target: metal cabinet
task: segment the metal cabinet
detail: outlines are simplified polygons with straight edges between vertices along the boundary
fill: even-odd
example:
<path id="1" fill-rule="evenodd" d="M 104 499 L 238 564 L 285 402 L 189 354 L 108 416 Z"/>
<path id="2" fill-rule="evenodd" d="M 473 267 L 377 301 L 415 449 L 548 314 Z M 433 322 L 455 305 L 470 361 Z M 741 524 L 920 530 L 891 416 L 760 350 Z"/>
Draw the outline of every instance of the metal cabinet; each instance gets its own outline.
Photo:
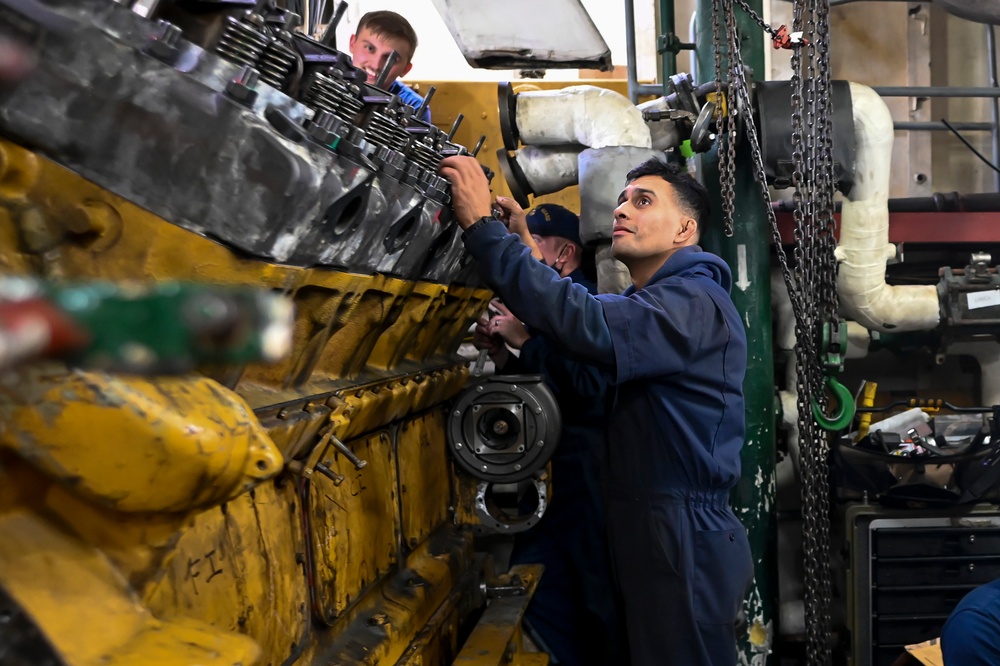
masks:
<path id="1" fill-rule="evenodd" d="M 920 642 L 940 635 L 941 628 L 953 609 L 966 594 L 979 585 L 1000 578 L 1000 509 L 990 504 L 939 511 L 889 509 L 870 505 L 850 506 L 845 513 L 847 614 L 851 640 L 851 662 L 853 666 L 889 666 L 902 652 L 905 645 Z"/>

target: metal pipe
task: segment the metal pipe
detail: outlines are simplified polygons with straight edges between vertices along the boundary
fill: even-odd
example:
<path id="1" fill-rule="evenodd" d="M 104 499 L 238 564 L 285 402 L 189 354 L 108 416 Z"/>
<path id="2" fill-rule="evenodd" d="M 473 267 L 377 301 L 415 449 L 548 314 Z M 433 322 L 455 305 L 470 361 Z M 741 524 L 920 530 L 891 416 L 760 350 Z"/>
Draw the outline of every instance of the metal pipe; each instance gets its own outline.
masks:
<path id="1" fill-rule="evenodd" d="M 634 14 L 634 0 L 625 0 L 625 20 L 627 67 L 627 92 L 629 100 L 635 105 L 638 101 L 638 82 L 636 52 L 635 15 Z M 650 94 L 660 94 L 659 87 L 656 92 Z"/>
<path id="2" fill-rule="evenodd" d="M 894 123 L 894 129 L 902 131 L 932 131 L 949 130 L 942 122 L 928 122 L 904 121 Z M 981 122 L 952 122 L 952 127 L 958 130 L 971 131 L 992 131 L 995 126 L 993 123 Z"/>
<path id="3" fill-rule="evenodd" d="M 981 193 L 961 194 L 957 192 L 937 192 L 927 197 L 917 197 L 893 198 L 888 200 L 888 209 L 889 213 L 902 212 L 1000 212 L 1000 193 Z M 790 199 L 772 201 L 772 208 L 778 213 L 792 213 L 796 208 L 795 202 Z M 841 202 L 835 202 L 835 211 L 841 211 Z"/>
<path id="4" fill-rule="evenodd" d="M 990 86 L 996 90 L 1000 90 L 1000 83 L 998 83 L 997 60 L 997 51 L 995 26 L 986 24 L 987 38 L 987 46 Z M 992 128 L 991 132 L 992 146 L 992 161 L 994 165 L 1000 165 L 1000 103 L 995 97 L 991 103 L 991 112 Z M 993 175 L 994 189 L 1000 193 L 1000 173 L 994 170 Z"/>
<path id="5" fill-rule="evenodd" d="M 662 49 L 661 56 L 661 75 L 659 80 L 666 82 L 677 72 L 677 54 L 669 48 L 668 40 L 676 40 L 675 27 L 675 9 L 673 0 L 659 0 L 659 22 L 660 32 L 657 45 L 658 49 Z"/>
<path id="6" fill-rule="evenodd" d="M 630 91 L 629 96 L 633 103 L 637 103 L 638 97 L 646 95 L 660 96 L 664 94 L 663 86 L 659 84 L 637 84 L 634 87 L 634 96 Z"/>
<path id="7" fill-rule="evenodd" d="M 869 88 L 852 82 L 850 86 L 855 142 L 855 170 L 866 177 L 857 179 L 848 196 L 842 201 L 840 232 L 835 254 L 838 261 L 837 284 L 841 314 L 873 331 L 896 332 L 933 329 L 940 321 L 938 294 L 935 285 L 889 285 L 886 281 L 886 262 L 895 256 L 897 248 L 889 242 L 889 217 L 888 204 L 893 143 L 892 118 L 885 101 Z"/>
<path id="8" fill-rule="evenodd" d="M 688 31 L 689 41 L 695 45 L 695 50 L 697 50 L 697 43 L 698 15 L 697 10 L 692 12 L 689 22 Z M 690 70 L 693 81 L 698 82 L 699 78 L 697 53 L 693 53 L 690 62 Z"/>
<path id="9" fill-rule="evenodd" d="M 702 179 L 710 193 L 712 220 L 702 239 L 702 246 L 725 259 L 734 275 L 732 298 L 747 328 L 747 369 L 744 385 L 746 424 L 745 444 L 741 452 L 742 471 L 740 479 L 730 496 L 733 508 L 748 532 L 754 564 L 754 581 L 745 602 L 747 625 L 739 637 L 738 663 L 764 665 L 777 661 L 771 650 L 777 631 L 778 586 L 775 481 L 776 443 L 774 393 L 774 349 L 771 305 L 770 254 L 767 212 L 749 159 L 737 160 L 734 187 L 735 206 L 739 213 L 733 219 L 733 238 L 725 238 L 721 232 L 721 192 L 717 152 L 713 150 L 702 155 Z M 696 61 L 703 80 L 711 76 L 715 69 L 713 45 L 712 0 L 697 0 Z M 764 72 L 766 42 L 763 34 L 746 12 L 737 11 L 739 33 L 746 36 L 742 51 L 745 64 L 757 73 Z M 763 13 L 763 0 L 747 0 L 757 14 Z"/>
<path id="10" fill-rule="evenodd" d="M 959 87 L 937 86 L 876 86 L 871 88 L 879 95 L 883 97 L 968 97 L 995 98 L 1000 97 L 1000 88 L 992 87 Z"/>

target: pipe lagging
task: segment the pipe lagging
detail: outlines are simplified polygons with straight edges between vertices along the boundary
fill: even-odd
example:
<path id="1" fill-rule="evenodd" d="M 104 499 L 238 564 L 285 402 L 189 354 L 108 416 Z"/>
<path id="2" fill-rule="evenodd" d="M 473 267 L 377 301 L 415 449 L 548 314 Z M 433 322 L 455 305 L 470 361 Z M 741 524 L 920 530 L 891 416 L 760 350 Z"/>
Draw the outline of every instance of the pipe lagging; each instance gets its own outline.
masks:
<path id="1" fill-rule="evenodd" d="M 652 144 L 649 129 L 643 120 L 641 111 L 624 96 L 613 91 L 589 85 L 582 85 L 547 91 L 527 91 L 517 94 L 516 123 L 522 144 L 540 146 L 573 143 L 592 148 L 602 148 L 612 146 L 633 146 L 650 148 Z"/>
<path id="2" fill-rule="evenodd" d="M 856 146 L 856 170 L 854 187 L 842 207 L 840 238 L 835 253 L 839 266 L 837 280 L 841 314 L 871 330 L 894 332 L 930 329 L 936 327 L 940 320 L 937 290 L 935 285 L 890 286 L 885 281 L 885 263 L 895 255 L 895 248 L 889 241 L 889 223 L 888 202 L 893 132 L 893 120 L 885 103 L 872 89 L 852 82 L 850 86 Z"/>
<path id="3" fill-rule="evenodd" d="M 576 184 L 578 180 L 578 157 L 582 149 L 580 145 L 560 145 L 558 146 L 524 146 L 515 152 L 513 158 L 521 169 L 534 195 L 539 196 L 556 192 Z"/>

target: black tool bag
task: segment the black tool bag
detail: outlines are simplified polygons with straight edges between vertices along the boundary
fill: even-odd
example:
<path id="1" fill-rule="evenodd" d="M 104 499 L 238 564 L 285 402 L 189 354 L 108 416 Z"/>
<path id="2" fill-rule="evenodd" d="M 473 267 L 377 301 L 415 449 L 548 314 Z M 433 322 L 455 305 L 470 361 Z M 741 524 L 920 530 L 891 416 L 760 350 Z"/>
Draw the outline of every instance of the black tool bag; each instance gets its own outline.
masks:
<path id="1" fill-rule="evenodd" d="M 855 499 L 866 494 L 869 500 L 896 507 L 911 508 L 939 508 L 1000 498 L 1000 431 L 998 427 L 1000 408 L 995 407 L 987 444 L 985 431 L 979 434 L 970 444 L 952 453 L 916 456 L 895 455 L 869 447 L 854 444 L 849 440 L 837 444 L 831 451 L 831 484 L 840 499 Z"/>

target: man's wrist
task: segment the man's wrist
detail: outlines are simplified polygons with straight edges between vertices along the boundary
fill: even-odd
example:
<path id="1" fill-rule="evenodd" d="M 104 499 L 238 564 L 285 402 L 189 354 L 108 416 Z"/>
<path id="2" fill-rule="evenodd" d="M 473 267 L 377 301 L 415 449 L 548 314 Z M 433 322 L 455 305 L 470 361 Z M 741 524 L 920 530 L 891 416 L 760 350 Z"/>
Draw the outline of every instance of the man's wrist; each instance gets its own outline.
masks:
<path id="1" fill-rule="evenodd" d="M 480 218 L 465 229 L 463 233 L 463 238 L 473 233 L 481 227 L 486 225 L 487 223 L 496 219 L 493 215 L 488 215 Z"/>

